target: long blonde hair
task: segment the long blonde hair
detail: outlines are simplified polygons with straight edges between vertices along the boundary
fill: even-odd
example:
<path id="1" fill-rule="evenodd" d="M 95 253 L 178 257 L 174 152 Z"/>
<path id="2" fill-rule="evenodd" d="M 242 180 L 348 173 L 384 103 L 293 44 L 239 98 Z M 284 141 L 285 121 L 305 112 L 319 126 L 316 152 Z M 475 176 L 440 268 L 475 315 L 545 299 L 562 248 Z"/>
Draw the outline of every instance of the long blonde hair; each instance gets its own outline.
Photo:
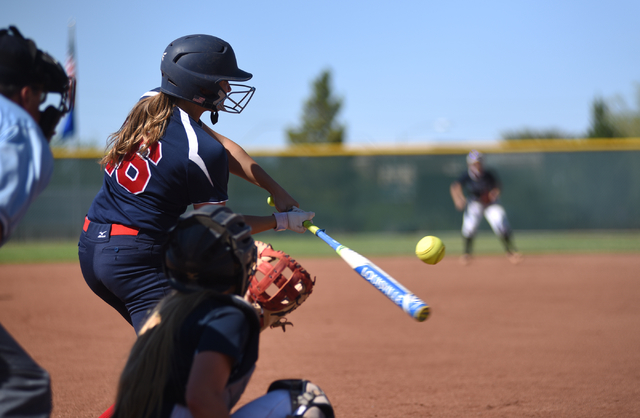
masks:
<path id="1" fill-rule="evenodd" d="M 163 402 L 164 391 L 171 371 L 173 355 L 178 332 L 187 316 L 206 299 L 213 298 L 220 293 L 214 291 L 205 290 L 192 293 L 175 292 L 163 299 L 152 312 L 133 347 L 120 378 L 114 411 L 113 418 L 150 418 L 160 415 Z"/>
<path id="2" fill-rule="evenodd" d="M 142 99 L 132 108 L 120 129 L 109 136 L 106 155 L 101 159 L 100 164 L 104 166 L 109 165 L 115 166 L 123 160 L 126 156 L 136 152 L 144 153 L 148 148 L 158 142 L 164 134 L 176 103 L 173 97 L 161 92 L 153 96 Z"/>

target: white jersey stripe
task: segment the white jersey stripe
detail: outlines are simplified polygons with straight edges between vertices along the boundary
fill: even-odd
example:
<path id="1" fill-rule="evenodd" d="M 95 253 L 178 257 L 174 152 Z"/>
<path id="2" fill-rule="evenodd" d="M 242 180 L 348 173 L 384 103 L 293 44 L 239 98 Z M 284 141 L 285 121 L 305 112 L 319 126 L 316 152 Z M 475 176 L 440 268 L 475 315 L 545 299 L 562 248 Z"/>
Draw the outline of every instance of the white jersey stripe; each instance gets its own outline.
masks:
<path id="1" fill-rule="evenodd" d="M 159 91 L 149 91 L 147 92 L 141 96 L 141 99 L 148 97 L 151 97 L 156 95 L 160 93 Z"/>
<path id="2" fill-rule="evenodd" d="M 190 122 L 190 118 L 188 114 L 184 111 L 179 108 L 181 120 L 188 138 L 189 148 L 189 160 L 194 162 L 204 173 L 212 186 L 213 184 L 206 166 L 203 160 L 198 154 L 198 143 L 197 136 Z"/>

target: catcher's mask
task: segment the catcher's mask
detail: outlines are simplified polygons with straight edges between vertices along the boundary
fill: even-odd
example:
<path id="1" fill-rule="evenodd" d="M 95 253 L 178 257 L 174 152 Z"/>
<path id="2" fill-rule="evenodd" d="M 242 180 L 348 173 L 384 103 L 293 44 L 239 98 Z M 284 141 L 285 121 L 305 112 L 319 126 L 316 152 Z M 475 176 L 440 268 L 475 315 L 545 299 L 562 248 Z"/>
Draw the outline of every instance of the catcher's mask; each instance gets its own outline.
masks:
<path id="1" fill-rule="evenodd" d="M 50 140 L 61 117 L 68 112 L 73 102 L 75 90 L 71 88 L 71 81 L 60 63 L 51 56 L 37 48 L 35 43 L 30 39 L 26 39 L 14 25 L 0 31 L 0 83 L 15 88 L 20 88 L 26 86 L 38 86 L 45 93 L 55 93 L 60 95 L 59 105 L 50 105 L 44 110 L 40 112 L 40 126 L 46 138 Z"/>
<path id="2" fill-rule="evenodd" d="M 182 216 L 169 234 L 169 240 L 165 246 L 163 262 L 164 272 L 173 287 L 182 292 L 210 289 L 223 293 L 234 287 L 233 293 L 244 297 L 249 280 L 255 269 L 257 254 L 250 227 L 244 222 L 243 216 L 235 213 L 225 207 L 208 205 Z"/>
<path id="3" fill-rule="evenodd" d="M 161 91 L 167 94 L 184 99 L 197 104 L 211 111 L 211 120 L 214 125 L 217 121 L 218 112 L 241 113 L 253 96 L 256 88 L 242 84 L 234 84 L 235 81 L 248 81 L 253 75 L 238 68 L 235 54 L 230 44 L 219 38 L 208 35 L 189 35 L 177 39 L 167 46 L 162 56 L 161 67 L 162 76 Z M 218 84 L 223 80 L 229 81 L 232 91 L 228 93 Z"/>

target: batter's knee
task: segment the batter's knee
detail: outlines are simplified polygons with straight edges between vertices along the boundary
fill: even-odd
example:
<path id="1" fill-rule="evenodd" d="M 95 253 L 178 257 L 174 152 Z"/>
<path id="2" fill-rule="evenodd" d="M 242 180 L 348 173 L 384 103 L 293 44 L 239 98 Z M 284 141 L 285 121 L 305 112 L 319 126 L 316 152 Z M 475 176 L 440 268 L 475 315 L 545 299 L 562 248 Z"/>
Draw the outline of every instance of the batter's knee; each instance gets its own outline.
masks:
<path id="1" fill-rule="evenodd" d="M 292 413 L 291 418 L 335 418 L 334 410 L 327 396 L 318 386 L 307 380 L 293 379 L 275 380 L 269 387 L 267 392 L 284 389 L 288 391 L 290 395 Z"/>

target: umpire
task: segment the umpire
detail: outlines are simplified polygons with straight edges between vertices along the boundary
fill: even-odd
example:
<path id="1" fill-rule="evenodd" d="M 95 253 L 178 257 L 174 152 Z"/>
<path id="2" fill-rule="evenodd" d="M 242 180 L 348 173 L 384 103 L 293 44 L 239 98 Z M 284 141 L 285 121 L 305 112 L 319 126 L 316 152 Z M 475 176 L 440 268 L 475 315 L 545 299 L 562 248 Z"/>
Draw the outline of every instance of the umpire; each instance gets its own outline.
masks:
<path id="1" fill-rule="evenodd" d="M 16 27 L 0 30 L 0 247 L 7 241 L 31 203 L 47 185 L 53 172 L 53 156 L 49 147 L 49 142 L 62 115 L 68 111 L 68 93 L 69 79 L 61 65 L 48 54 L 38 49 L 33 41 L 24 38 Z M 32 359 L 0 324 L 0 417 L 49 417 L 52 409 L 52 398 L 49 374 Z M 60 102 L 58 106 L 48 106 L 42 113 L 39 108 L 51 92 L 60 93 Z"/>

